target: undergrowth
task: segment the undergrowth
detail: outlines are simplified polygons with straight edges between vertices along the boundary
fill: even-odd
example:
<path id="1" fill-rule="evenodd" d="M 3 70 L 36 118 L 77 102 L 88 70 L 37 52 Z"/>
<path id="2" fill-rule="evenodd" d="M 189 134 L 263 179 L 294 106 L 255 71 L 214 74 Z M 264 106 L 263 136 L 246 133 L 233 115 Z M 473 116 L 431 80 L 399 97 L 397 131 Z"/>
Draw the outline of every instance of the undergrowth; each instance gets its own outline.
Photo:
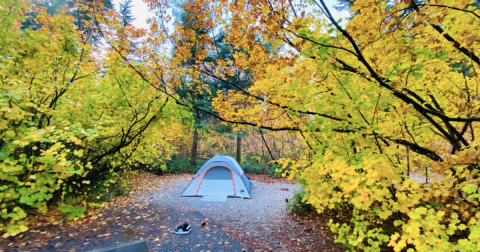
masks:
<path id="1" fill-rule="evenodd" d="M 305 191 L 303 187 L 302 188 L 295 192 L 291 200 L 287 202 L 287 210 L 292 213 L 305 214 L 314 211 L 314 209 L 310 204 L 306 203 L 303 199 L 305 195 Z"/>

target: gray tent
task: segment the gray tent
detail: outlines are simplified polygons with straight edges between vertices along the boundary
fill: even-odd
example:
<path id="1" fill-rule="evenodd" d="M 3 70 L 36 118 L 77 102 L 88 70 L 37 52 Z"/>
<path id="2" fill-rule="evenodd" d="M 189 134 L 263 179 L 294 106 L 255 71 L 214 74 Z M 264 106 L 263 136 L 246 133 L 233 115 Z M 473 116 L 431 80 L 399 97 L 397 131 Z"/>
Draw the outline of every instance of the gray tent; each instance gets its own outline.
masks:
<path id="1" fill-rule="evenodd" d="M 216 195 L 221 196 L 226 196 L 246 198 L 251 198 L 250 193 L 250 182 L 244 173 L 242 169 L 236 160 L 227 156 L 216 156 L 209 160 L 200 168 L 191 181 L 183 191 L 181 196 L 212 196 Z"/>

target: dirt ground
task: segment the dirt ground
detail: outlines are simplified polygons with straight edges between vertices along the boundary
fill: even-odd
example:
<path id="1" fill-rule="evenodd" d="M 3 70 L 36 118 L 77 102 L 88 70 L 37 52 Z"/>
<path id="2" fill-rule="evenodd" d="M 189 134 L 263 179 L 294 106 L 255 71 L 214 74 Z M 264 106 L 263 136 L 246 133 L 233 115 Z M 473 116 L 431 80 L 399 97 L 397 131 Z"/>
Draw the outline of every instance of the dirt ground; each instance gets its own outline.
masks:
<path id="1" fill-rule="evenodd" d="M 285 201 L 291 198 L 297 188 L 293 182 L 269 177 L 265 175 L 249 175 L 252 182 L 252 199 L 227 198 L 227 202 L 214 202 L 202 201 L 200 197 L 179 197 L 180 193 L 194 175 L 177 175 L 157 176 L 146 173 L 140 173 L 131 180 L 136 189 L 127 196 L 117 197 L 100 208 L 92 209 L 88 212 L 86 217 L 75 221 L 65 221 L 63 215 L 52 210 L 50 215 L 41 217 L 32 217 L 30 230 L 19 236 L 0 240 L 0 252 L 13 251 L 85 251 L 107 247 L 141 239 L 146 240 L 150 251 L 329 251 L 345 251 L 344 247 L 333 243 L 333 236 L 326 225 L 328 218 L 316 215 L 302 216 L 287 213 Z M 174 235 L 172 229 L 186 221 L 193 226 L 192 233 L 185 235 Z"/>

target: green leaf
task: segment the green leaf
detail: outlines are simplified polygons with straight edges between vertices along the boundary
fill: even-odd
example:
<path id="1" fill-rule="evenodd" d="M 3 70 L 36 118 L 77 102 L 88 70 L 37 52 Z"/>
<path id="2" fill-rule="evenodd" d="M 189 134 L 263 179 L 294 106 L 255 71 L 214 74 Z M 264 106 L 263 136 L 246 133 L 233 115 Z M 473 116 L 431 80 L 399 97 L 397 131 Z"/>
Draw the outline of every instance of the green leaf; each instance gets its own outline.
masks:
<path id="1" fill-rule="evenodd" d="M 476 192 L 477 190 L 477 186 L 476 186 L 472 184 L 468 184 L 463 187 L 463 191 L 468 194 L 472 194 Z"/>

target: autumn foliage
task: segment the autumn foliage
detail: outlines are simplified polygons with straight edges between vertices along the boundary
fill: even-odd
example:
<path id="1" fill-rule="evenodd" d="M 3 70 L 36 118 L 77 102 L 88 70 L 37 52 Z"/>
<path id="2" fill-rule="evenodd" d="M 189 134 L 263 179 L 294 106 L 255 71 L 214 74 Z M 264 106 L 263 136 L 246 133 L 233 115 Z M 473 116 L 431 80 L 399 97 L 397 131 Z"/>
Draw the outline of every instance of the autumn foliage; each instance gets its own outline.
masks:
<path id="1" fill-rule="evenodd" d="M 99 61 L 101 51 L 95 49 L 88 41 L 92 32 L 89 28 L 84 31 L 75 29 L 72 16 L 66 14 L 50 15 L 43 9 L 33 9 L 27 2 L 8 1 L 0 4 L 1 29 L 0 44 L 0 200 L 0 230 L 5 236 L 14 235 L 27 229 L 27 214 L 46 213 L 48 205 L 55 205 L 71 219 L 82 217 L 87 207 L 127 173 L 129 167 L 138 163 L 146 164 L 168 156 L 170 152 L 169 144 L 179 134 L 174 129 L 182 129 L 177 120 L 183 112 L 173 104 L 167 103 L 168 99 L 130 70 L 117 53 L 108 53 Z M 37 29 L 25 29 L 21 23 L 35 13 L 35 21 L 42 25 Z M 79 6 L 79 8 L 96 8 L 96 6 Z"/>
<path id="2" fill-rule="evenodd" d="M 338 234 L 337 241 L 355 249 L 374 250 L 390 247 L 397 251 L 409 249 L 425 250 L 477 250 L 480 227 L 478 207 L 478 128 L 479 38 L 479 11 L 472 1 L 381 1 L 357 0 L 350 11 L 355 14 L 352 19 L 344 22 L 334 19 L 324 1 L 265 1 L 188 1 L 184 8 L 191 11 L 193 26 L 227 31 L 224 41 L 231 46 L 235 60 L 210 62 L 205 59 L 217 48 L 210 37 L 190 36 L 197 46 L 194 54 L 191 48 L 177 42 L 178 59 L 190 64 L 190 74 L 220 80 L 237 88 L 229 91 L 219 90 L 214 101 L 216 115 L 223 121 L 236 124 L 239 128 L 254 127 L 272 131 L 287 130 L 298 132 L 314 155 L 311 159 L 291 160 L 286 159 L 278 161 L 290 169 L 285 175 L 297 178 L 305 184 L 305 200 L 321 212 L 331 209 L 348 217 L 347 223 L 331 222 L 330 227 Z M 252 71 L 254 84 L 245 90 L 231 77 L 247 69 Z M 438 175 L 439 179 L 425 183 L 411 177 L 413 170 Z M 191 29 L 178 26 L 172 38 L 193 34 Z"/>
<path id="3" fill-rule="evenodd" d="M 341 217 L 335 221 L 331 219 L 329 226 L 337 234 L 336 241 L 352 249 L 374 251 L 381 249 L 431 251 L 478 251 L 480 246 L 479 177 L 479 123 L 480 11 L 473 0 L 393 1 L 356 0 L 350 11 L 352 19 L 336 20 L 324 0 L 302 1 L 279 0 L 223 1 L 185 1 L 184 8 L 188 15 L 189 25 L 176 24 L 172 31 L 164 25 L 171 21 L 165 1 L 146 1 L 157 15 L 148 31 L 122 26 L 116 13 L 94 12 L 87 32 L 77 30 L 67 14 L 51 16 L 38 10 L 37 20 L 44 25 L 38 30 L 22 29 L 22 19 L 32 9 L 23 2 L 2 6 L 0 48 L 0 114 L 0 183 L 2 228 L 9 236 L 27 228 L 21 221 L 29 211 L 45 211 L 48 202 L 57 192 L 62 197 L 64 211 L 76 212 L 67 202 L 81 202 L 93 187 L 88 185 L 93 178 L 105 184 L 134 162 L 146 162 L 169 155 L 169 142 L 177 137 L 176 129 L 189 126 L 192 108 L 241 130 L 288 131 L 297 135 L 309 151 L 301 158 L 276 160 L 283 166 L 284 175 L 298 180 L 305 185 L 305 200 L 319 212 L 333 211 Z M 213 111 L 180 94 L 186 88 L 199 94 L 208 93 Z M 88 42 L 88 31 L 100 34 L 107 44 L 103 50 L 94 49 Z M 219 51 L 220 43 L 231 51 L 230 60 L 211 56 Z M 414 178 L 414 172 L 437 178 L 426 181 Z M 205 83 L 218 83 L 215 95 Z M 246 81 L 252 82 L 249 88 L 242 84 Z"/>

